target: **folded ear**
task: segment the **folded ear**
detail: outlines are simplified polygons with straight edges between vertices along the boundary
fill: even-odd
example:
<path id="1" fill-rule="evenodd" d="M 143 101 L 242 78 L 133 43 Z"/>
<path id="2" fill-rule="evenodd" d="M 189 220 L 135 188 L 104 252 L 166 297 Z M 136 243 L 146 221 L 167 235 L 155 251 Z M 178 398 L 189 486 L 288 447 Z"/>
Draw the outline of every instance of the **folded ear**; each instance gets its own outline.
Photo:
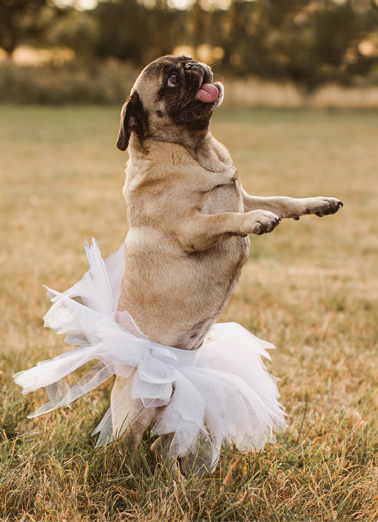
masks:
<path id="1" fill-rule="evenodd" d="M 142 102 L 137 92 L 135 90 L 128 100 L 123 106 L 121 112 L 120 126 L 118 138 L 116 143 L 117 149 L 124 151 L 127 149 L 131 133 L 134 131 L 141 141 L 146 137 L 148 123 L 146 110 L 145 112 Z"/>

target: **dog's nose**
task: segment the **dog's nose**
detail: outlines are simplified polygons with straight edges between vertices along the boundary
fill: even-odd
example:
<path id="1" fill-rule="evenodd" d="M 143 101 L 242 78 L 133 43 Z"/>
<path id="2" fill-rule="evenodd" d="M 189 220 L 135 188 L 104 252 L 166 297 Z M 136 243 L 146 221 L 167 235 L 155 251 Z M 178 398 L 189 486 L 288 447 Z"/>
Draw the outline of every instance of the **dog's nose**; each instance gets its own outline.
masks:
<path id="1" fill-rule="evenodd" d="M 184 65 L 184 69 L 187 71 L 191 70 L 198 73 L 201 71 L 203 74 L 203 79 L 204 83 L 211 83 L 212 81 L 213 76 L 210 68 L 206 64 L 197 62 L 196 61 L 193 61 L 189 62 Z"/>
<path id="2" fill-rule="evenodd" d="M 191 68 L 195 65 L 197 64 L 194 62 L 190 62 L 186 64 L 185 64 L 184 68 L 186 69 L 190 69 Z"/>

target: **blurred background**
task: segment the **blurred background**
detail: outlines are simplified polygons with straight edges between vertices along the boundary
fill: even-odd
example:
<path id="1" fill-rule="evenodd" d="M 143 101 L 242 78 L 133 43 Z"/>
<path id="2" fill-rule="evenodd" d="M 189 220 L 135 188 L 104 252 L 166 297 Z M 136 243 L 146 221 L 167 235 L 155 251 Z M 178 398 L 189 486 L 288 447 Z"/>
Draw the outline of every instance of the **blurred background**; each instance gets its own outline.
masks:
<path id="1" fill-rule="evenodd" d="M 214 520 L 377 520 L 378 508 L 378 223 L 376 216 L 378 193 L 378 0 L 112 0 L 0 0 L 0 492 L 0 512 L 6 520 L 127 520 L 154 521 L 210 518 Z M 289 426 L 274 446 L 242 458 L 234 449 L 208 480 L 186 483 L 184 496 L 173 498 L 171 479 L 149 457 L 135 473 L 93 448 L 92 430 L 108 407 L 110 381 L 73 405 L 31 422 L 25 417 L 45 401 L 44 391 L 22 396 L 11 375 L 64 352 L 68 347 L 54 331 L 43 329 L 43 317 L 50 305 L 43 284 L 62 292 L 73 285 L 88 270 L 82 242 L 96 236 L 104 257 L 117 250 L 127 234 L 126 209 L 122 191 L 127 154 L 115 149 L 120 109 L 143 65 L 166 53 L 188 54 L 211 65 L 216 79 L 225 83 L 225 103 L 212 117 L 212 134 L 229 149 L 247 193 L 263 196 L 334 196 L 345 204 L 335 216 L 283 221 L 272 234 L 251 237 L 251 252 L 235 292 L 220 321 L 235 321 L 278 347 L 267 369 L 281 379 L 279 387 Z M 147 456 L 150 441 L 147 435 L 143 442 Z"/>
<path id="2" fill-rule="evenodd" d="M 327 106 L 378 107 L 378 0 L 170 0 L 0 0 L 0 102 L 51 104 L 83 103 L 92 104 L 118 104 L 123 102 L 141 68 L 154 59 L 165 54 L 187 54 L 212 65 L 216 75 L 226 83 L 227 92 L 226 103 L 233 105 L 288 107 L 300 107 L 304 105 Z"/>

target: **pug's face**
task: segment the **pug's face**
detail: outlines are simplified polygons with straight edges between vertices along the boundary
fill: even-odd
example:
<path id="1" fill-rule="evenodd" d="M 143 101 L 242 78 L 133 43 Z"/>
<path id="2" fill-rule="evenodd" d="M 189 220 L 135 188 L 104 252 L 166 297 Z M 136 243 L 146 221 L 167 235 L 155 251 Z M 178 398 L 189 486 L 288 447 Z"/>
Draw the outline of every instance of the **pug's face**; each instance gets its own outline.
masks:
<path id="1" fill-rule="evenodd" d="M 121 150 L 126 150 L 131 133 L 135 132 L 141 142 L 147 138 L 155 138 L 163 140 L 180 142 L 180 135 L 190 135 L 207 130 L 212 113 L 221 103 L 223 99 L 223 86 L 219 83 L 213 84 L 213 75 L 209 67 L 186 56 L 177 57 L 165 56 L 151 63 L 142 71 L 133 88 L 129 99 L 122 108 L 120 130 L 116 145 Z"/>

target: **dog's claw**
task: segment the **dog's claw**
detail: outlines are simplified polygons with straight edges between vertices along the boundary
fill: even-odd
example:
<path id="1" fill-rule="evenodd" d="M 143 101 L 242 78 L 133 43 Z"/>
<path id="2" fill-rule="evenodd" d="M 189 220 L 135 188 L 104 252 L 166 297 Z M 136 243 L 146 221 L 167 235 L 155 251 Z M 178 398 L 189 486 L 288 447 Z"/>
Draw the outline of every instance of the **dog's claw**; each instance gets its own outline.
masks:
<path id="1" fill-rule="evenodd" d="M 272 232 L 279 224 L 281 220 L 278 216 L 272 213 L 267 211 L 268 212 L 258 210 L 254 212 L 260 213 L 257 220 L 254 222 L 250 232 L 256 235 L 260 235 Z M 253 215 L 254 219 L 257 218 Z"/>
<path id="2" fill-rule="evenodd" d="M 331 198 L 325 198 L 322 204 L 319 205 L 318 210 L 313 213 L 319 217 L 321 217 L 334 214 L 342 207 L 343 207 L 343 203 L 341 201 Z"/>

